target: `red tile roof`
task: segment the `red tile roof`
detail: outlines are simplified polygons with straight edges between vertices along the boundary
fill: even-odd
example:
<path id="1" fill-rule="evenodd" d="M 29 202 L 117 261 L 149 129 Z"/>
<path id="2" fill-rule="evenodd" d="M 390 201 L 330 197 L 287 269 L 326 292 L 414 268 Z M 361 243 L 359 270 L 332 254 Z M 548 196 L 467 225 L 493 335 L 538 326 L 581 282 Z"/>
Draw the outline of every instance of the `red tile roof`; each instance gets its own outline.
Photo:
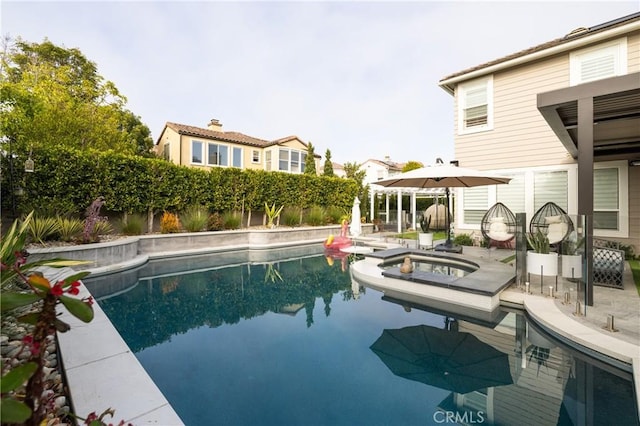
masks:
<path id="1" fill-rule="evenodd" d="M 274 142 L 252 137 L 238 132 L 218 131 L 192 126 L 177 123 L 167 122 L 166 127 L 170 128 L 180 134 L 227 142 L 259 147 L 264 147 L 274 144 Z"/>

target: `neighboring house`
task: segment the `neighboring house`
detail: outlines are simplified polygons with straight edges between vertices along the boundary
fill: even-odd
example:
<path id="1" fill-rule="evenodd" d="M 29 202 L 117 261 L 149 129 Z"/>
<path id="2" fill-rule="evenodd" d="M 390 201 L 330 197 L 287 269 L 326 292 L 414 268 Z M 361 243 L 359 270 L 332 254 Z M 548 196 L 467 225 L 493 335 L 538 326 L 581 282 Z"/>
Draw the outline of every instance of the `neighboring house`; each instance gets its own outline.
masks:
<path id="1" fill-rule="evenodd" d="M 346 174 L 343 165 L 339 163 L 333 162 L 332 161 L 332 166 L 334 174 L 337 177 L 342 177 L 342 178 L 346 177 Z"/>
<path id="2" fill-rule="evenodd" d="M 154 149 L 156 153 L 172 163 L 182 165 L 201 168 L 218 167 L 234 167 L 242 169 L 256 169 L 268 171 L 279 171 L 291 173 L 304 173 L 308 145 L 296 136 L 291 136 L 271 141 L 260 139 L 237 132 L 223 131 L 221 122 L 213 118 L 207 128 L 203 128 L 169 122 L 167 122 L 157 141 Z M 315 154 L 316 172 L 320 166 L 320 155 Z"/>
<path id="3" fill-rule="evenodd" d="M 377 181 L 382 180 L 402 172 L 403 163 L 399 163 L 391 161 L 389 156 L 385 156 L 385 160 L 369 159 L 361 164 L 360 169 L 367 172 L 363 181 L 363 185 L 372 184 Z"/>
<path id="4" fill-rule="evenodd" d="M 640 12 L 595 26 L 576 30 L 563 37 L 445 77 L 438 84 L 455 98 L 455 157 L 463 167 L 490 170 L 513 178 L 510 185 L 458 189 L 457 229 L 464 231 L 477 230 L 484 212 L 498 200 L 515 212 L 526 212 L 528 220 L 546 202 L 553 201 L 571 214 L 583 214 L 593 216 L 593 235 L 634 245 L 636 252 L 640 252 L 640 167 L 634 167 L 640 161 Z"/>

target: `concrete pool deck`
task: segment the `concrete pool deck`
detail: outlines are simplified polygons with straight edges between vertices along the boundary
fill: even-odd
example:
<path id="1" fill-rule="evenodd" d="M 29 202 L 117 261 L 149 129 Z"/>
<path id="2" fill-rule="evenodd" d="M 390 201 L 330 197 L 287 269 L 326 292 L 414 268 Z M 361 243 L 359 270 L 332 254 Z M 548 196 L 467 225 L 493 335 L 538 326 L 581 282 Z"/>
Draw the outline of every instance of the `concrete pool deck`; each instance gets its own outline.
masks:
<path id="1" fill-rule="evenodd" d="M 60 349 L 73 399 L 74 409 L 81 416 L 93 411 L 100 412 L 109 407 L 116 409 L 115 421 L 122 419 L 137 425 L 150 424 L 169 426 L 184 424 L 144 370 L 101 309 L 96 305 L 94 320 L 87 325 L 67 316 L 63 319 L 69 322 L 73 328 L 67 333 L 59 334 Z M 594 306 L 587 307 L 586 315 L 573 316 L 573 306 L 562 305 L 561 299 L 547 297 L 541 294 L 527 294 L 514 286 L 502 291 L 498 295 L 500 304 L 512 307 L 520 307 L 549 332 L 575 342 L 584 348 L 604 354 L 627 365 L 633 372 L 636 396 L 640 395 L 640 298 L 635 290 L 629 270 L 625 270 L 625 289 L 621 290 L 598 287 L 594 288 Z M 463 256 L 479 261 L 495 262 L 508 256 L 507 252 L 465 246 Z M 615 314 L 617 333 L 608 332 L 602 328 L 609 314 Z M 116 266 L 96 269 L 103 273 L 117 272 Z M 409 240 L 388 243 L 396 247 L 402 247 L 410 244 Z M 570 289 L 560 282 L 559 294 Z M 161 257 L 167 254 L 158 252 L 156 256 Z"/>

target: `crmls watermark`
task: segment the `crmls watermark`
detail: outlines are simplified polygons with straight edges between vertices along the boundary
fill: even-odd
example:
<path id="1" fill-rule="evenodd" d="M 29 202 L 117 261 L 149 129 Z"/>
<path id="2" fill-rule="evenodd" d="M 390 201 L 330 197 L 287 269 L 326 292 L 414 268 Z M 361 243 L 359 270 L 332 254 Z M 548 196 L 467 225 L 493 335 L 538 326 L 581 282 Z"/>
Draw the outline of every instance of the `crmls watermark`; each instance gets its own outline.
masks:
<path id="1" fill-rule="evenodd" d="M 441 424 L 447 423 L 464 424 L 481 424 L 485 422 L 485 413 L 481 411 L 474 412 L 466 411 L 461 413 L 457 411 L 438 411 L 433 414 L 433 419 L 436 423 Z"/>

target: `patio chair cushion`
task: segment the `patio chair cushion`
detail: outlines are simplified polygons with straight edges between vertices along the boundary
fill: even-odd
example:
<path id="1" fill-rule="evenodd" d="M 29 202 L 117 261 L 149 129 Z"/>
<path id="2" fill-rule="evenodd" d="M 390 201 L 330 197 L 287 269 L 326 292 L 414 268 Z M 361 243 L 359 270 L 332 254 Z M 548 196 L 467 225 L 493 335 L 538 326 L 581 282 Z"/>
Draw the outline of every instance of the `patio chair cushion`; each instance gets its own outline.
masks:
<path id="1" fill-rule="evenodd" d="M 559 242 L 564 239 L 568 232 L 569 224 L 564 222 L 558 222 L 549 224 L 547 236 L 550 244 L 554 244 Z"/>
<path id="2" fill-rule="evenodd" d="M 550 225 L 553 224 L 557 224 L 562 222 L 562 218 L 560 215 L 557 215 L 553 216 L 549 216 L 545 217 L 545 222 Z"/>
<path id="3" fill-rule="evenodd" d="M 508 228 L 507 224 L 502 221 L 496 221 L 492 223 L 491 222 L 488 233 L 489 237 L 493 240 L 500 241 L 506 241 L 511 239 L 514 236 L 508 232 Z"/>

